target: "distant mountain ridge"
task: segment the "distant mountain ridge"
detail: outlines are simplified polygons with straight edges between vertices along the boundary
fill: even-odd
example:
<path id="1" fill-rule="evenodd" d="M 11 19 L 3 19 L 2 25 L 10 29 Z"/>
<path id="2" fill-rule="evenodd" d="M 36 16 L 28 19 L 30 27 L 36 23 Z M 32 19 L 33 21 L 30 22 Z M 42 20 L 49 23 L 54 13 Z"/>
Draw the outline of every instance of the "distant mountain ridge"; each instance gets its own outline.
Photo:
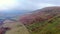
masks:
<path id="1" fill-rule="evenodd" d="M 12 15 L 12 17 L 16 16 L 20 16 L 24 14 L 31 12 L 27 10 L 7 10 L 5 11 L 0 11 L 0 17 L 2 18 L 7 17 L 11 17 Z"/>

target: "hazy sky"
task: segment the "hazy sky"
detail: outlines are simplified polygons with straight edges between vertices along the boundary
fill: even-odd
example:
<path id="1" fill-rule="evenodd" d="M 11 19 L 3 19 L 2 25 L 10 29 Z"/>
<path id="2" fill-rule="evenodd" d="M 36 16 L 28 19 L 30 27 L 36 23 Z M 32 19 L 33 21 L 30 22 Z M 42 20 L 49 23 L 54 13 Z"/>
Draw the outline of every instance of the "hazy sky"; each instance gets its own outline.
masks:
<path id="1" fill-rule="evenodd" d="M 13 9 L 26 10 L 34 10 L 39 9 L 44 7 L 53 6 L 60 6 L 60 0 L 0 0 L 0 10 L 9 10 Z"/>

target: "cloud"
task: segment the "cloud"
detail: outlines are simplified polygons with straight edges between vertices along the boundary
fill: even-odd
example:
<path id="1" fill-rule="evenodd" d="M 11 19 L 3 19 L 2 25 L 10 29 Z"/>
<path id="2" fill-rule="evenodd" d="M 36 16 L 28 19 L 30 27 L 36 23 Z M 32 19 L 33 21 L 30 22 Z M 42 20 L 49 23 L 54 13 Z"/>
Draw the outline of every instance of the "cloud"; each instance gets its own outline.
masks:
<path id="1" fill-rule="evenodd" d="M 37 5 L 37 9 L 38 9 L 46 7 L 53 6 L 57 6 L 57 5 L 46 3 L 38 3 Z"/>
<path id="2" fill-rule="evenodd" d="M 0 0 L 0 10 L 5 10 L 12 9 L 18 6 L 19 4 L 20 3 L 16 2 L 16 0 Z"/>
<path id="3" fill-rule="evenodd" d="M 59 2 L 60 4 L 60 0 L 59 1 L 55 0 L 3 0 L 5 1 L 1 0 L 0 1 L 0 3 L 1 7 L 0 5 L 0 10 L 6 9 L 4 10 L 9 9 L 13 9 L 26 10 L 34 10 L 39 9 L 50 6 L 60 6 Z M 1 3 L 1 1 L 2 1 L 2 2 Z"/>
<path id="4" fill-rule="evenodd" d="M 19 9 L 23 9 L 23 10 L 36 10 L 36 9 L 41 9 L 41 8 L 48 7 L 48 6 L 60 6 L 59 4 L 57 4 L 59 1 L 56 1 L 56 0 L 21 0 L 19 1 L 21 5 L 19 6 Z M 57 2 L 57 3 L 56 2 Z"/>

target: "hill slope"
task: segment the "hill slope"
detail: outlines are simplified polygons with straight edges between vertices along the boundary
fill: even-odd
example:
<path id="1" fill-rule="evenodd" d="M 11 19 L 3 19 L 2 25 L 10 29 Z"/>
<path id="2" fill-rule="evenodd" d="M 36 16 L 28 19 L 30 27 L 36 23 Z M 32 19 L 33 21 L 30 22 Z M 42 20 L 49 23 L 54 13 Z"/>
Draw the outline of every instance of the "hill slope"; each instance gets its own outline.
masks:
<path id="1" fill-rule="evenodd" d="M 32 34 L 60 34 L 60 26 L 59 28 L 60 24 L 60 7 L 56 7 L 58 6 L 54 7 L 48 7 L 41 9 L 37 10 L 31 14 L 22 16 L 20 19 L 20 23 L 21 22 L 28 28 L 31 33 Z"/>

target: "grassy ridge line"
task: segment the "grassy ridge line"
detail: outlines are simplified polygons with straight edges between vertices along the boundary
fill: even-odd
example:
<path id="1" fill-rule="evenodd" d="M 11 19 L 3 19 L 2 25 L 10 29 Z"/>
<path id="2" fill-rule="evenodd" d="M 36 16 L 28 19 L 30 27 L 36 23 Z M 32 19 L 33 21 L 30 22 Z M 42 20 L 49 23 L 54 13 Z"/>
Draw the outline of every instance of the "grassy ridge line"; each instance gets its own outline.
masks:
<path id="1" fill-rule="evenodd" d="M 30 30 L 33 28 L 39 27 L 43 24 L 39 23 L 36 23 L 32 24 L 29 26 L 28 27 L 29 31 Z M 56 16 L 52 18 L 47 21 L 44 22 L 43 25 L 48 24 L 48 22 L 55 18 L 59 16 L 58 14 L 57 16 Z M 47 25 L 42 28 L 45 29 L 45 28 Z"/>
<path id="2" fill-rule="evenodd" d="M 50 26 L 51 24 L 48 24 L 49 21 L 51 21 L 53 19 L 59 16 L 60 16 L 60 15 L 58 15 L 44 22 L 43 25 L 45 25 L 44 27 L 42 28 L 42 30 L 39 30 L 39 32 L 36 33 L 34 32 L 34 33 L 32 32 L 32 34 L 37 34 L 37 33 L 40 34 L 40 32 L 47 28 L 47 26 Z M 33 25 L 36 25 L 36 24 L 33 24 Z M 39 24 L 41 24 L 42 25 L 40 22 Z M 48 25 L 46 25 L 47 23 Z M 45 24 L 44 23 L 45 23 Z M 53 24 L 52 25 L 53 25 Z"/>
<path id="3" fill-rule="evenodd" d="M 37 27 L 41 25 L 40 23 L 35 23 L 29 26 L 26 27 L 30 27 L 29 30 L 30 28 L 31 30 L 31 26 L 33 28 Z"/>
<path id="4" fill-rule="evenodd" d="M 59 16 L 60 16 L 60 15 L 56 15 L 58 16 L 55 16 L 52 18 L 46 21 L 45 21 L 43 25 L 46 24 L 48 24 L 48 22 Z"/>
<path id="5" fill-rule="evenodd" d="M 51 20 L 56 17 L 56 16 L 48 20 L 44 21 L 42 22 L 44 22 L 43 24 L 44 26 L 45 21 L 47 23 Z M 28 25 L 31 26 L 35 24 L 36 24 L 38 23 L 35 23 Z M 39 24 L 41 24 L 40 22 Z"/>
<path id="6" fill-rule="evenodd" d="M 47 25 L 47 26 L 43 28 L 43 30 L 39 33 L 43 33 L 42 32 L 47 30 L 48 28 L 48 30 L 53 27 L 57 25 L 55 24 L 60 24 L 56 22 L 55 23 Z M 48 20 L 45 24 L 46 24 L 50 21 L 59 16 L 60 16 L 60 15 L 58 15 Z"/>
<path id="7" fill-rule="evenodd" d="M 34 28 L 33 26 L 38 27 L 39 26 L 41 26 L 41 23 L 34 23 L 28 26 L 26 27 L 28 27 L 32 26 Z M 54 17 L 50 19 L 49 20 L 44 22 L 43 25 L 47 24 L 48 22 L 54 18 L 56 17 Z"/>

